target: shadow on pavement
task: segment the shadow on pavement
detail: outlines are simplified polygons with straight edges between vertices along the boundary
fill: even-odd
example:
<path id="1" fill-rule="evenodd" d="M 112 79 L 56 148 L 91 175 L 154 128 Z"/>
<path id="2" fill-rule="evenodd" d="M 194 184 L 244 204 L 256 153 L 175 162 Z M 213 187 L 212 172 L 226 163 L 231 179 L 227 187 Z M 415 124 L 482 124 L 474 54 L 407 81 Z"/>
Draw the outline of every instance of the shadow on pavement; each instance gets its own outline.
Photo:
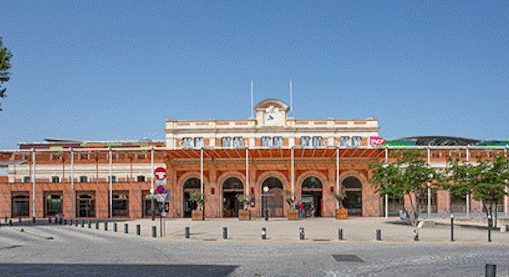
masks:
<path id="1" fill-rule="evenodd" d="M 3 276 L 67 276 L 71 275 L 76 276 L 152 276 L 156 275 L 163 276 L 225 276 L 231 274 L 238 266 L 216 265 L 191 265 L 181 264 L 167 265 L 145 264 L 50 264 L 4 263 L 0 263 L 0 271 Z"/>

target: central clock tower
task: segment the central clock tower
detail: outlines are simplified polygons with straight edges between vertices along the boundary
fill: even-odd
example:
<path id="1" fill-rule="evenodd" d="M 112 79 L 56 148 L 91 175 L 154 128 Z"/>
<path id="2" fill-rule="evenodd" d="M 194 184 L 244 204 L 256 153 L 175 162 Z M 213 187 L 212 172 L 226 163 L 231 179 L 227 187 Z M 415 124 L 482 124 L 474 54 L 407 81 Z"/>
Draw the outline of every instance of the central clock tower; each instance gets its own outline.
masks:
<path id="1" fill-rule="evenodd" d="M 260 127 L 264 126 L 271 127 L 283 127 L 286 125 L 287 115 L 289 108 L 285 103 L 279 100 L 275 99 L 267 99 L 258 103 L 255 108 L 256 114 L 257 125 Z"/>

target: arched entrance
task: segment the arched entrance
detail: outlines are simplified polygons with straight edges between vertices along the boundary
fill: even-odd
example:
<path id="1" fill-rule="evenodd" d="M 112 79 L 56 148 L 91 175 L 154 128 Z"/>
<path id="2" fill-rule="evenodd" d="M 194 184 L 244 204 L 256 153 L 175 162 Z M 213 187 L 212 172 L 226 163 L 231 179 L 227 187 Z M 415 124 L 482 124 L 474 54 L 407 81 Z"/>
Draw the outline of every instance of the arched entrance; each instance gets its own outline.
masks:
<path id="1" fill-rule="evenodd" d="M 183 187 L 183 217 L 186 218 L 190 218 L 192 215 L 192 210 L 196 209 L 197 207 L 197 203 L 190 200 L 190 196 L 193 191 L 200 191 L 201 188 L 200 183 L 200 179 L 194 177 L 185 181 Z"/>
<path id="2" fill-rule="evenodd" d="M 349 215 L 358 216 L 362 216 L 362 182 L 357 178 L 352 176 L 348 176 L 342 181 L 342 185 L 345 189 L 346 194 L 346 198 L 344 200 L 344 205 L 348 210 Z"/>
<path id="3" fill-rule="evenodd" d="M 283 217 L 283 198 L 282 194 L 283 186 L 282 182 L 276 177 L 269 177 L 263 182 L 262 187 L 262 215 L 267 209 L 269 217 Z M 264 187 L 268 187 L 268 192 L 264 192 Z"/>
<path id="4" fill-rule="evenodd" d="M 312 176 L 305 179 L 302 183 L 302 191 L 301 200 L 304 204 L 305 212 L 305 217 L 321 217 L 322 191 L 322 182 L 316 177 Z"/>
<path id="5" fill-rule="evenodd" d="M 238 217 L 238 211 L 242 208 L 240 203 L 237 198 L 238 196 L 243 194 L 243 186 L 242 181 L 235 177 L 231 177 L 224 181 L 223 186 L 223 217 Z"/>

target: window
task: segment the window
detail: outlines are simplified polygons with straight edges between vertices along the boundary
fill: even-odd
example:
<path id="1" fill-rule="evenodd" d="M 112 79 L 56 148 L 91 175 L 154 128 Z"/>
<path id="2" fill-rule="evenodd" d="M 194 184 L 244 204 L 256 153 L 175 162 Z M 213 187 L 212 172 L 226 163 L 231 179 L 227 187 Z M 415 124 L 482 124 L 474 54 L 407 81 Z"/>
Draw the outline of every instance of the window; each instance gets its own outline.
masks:
<path id="1" fill-rule="evenodd" d="M 80 176 L 79 178 L 79 182 L 82 183 L 87 183 L 88 181 L 88 177 L 86 176 Z"/>
<path id="2" fill-rule="evenodd" d="M 353 147 L 357 147 L 361 146 L 361 142 L 362 140 L 360 136 L 355 136 L 353 137 L 352 138 L 352 145 Z"/>
<path id="3" fill-rule="evenodd" d="M 340 146 L 345 147 L 351 146 L 351 144 L 350 137 L 348 136 L 341 136 L 340 139 Z"/>
<path id="4" fill-rule="evenodd" d="M 23 179 L 23 183 L 29 183 L 31 180 L 30 176 L 24 176 Z"/>
<path id="5" fill-rule="evenodd" d="M 113 192 L 112 197 L 112 215 L 115 217 L 127 217 L 129 214 L 129 208 L 128 193 L 129 192 L 126 191 L 122 192 Z"/>
<path id="6" fill-rule="evenodd" d="M 137 182 L 145 182 L 146 181 L 146 177 L 142 175 L 138 175 L 140 176 L 137 176 Z"/>
<path id="7" fill-rule="evenodd" d="M 60 181 L 59 176 L 52 176 L 51 178 L 51 182 L 54 183 L 59 183 Z"/>
<path id="8" fill-rule="evenodd" d="M 194 147 L 197 148 L 202 148 L 204 145 L 204 141 L 203 137 L 198 137 L 194 138 Z"/>
<path id="9" fill-rule="evenodd" d="M 233 140 L 233 145 L 234 147 L 239 148 L 244 147 L 244 142 L 243 137 L 234 137 Z"/>
<path id="10" fill-rule="evenodd" d="M 313 147 L 321 147 L 322 145 L 322 137 L 316 136 L 315 135 L 312 139 Z"/>
<path id="11" fill-rule="evenodd" d="M 272 139 L 271 137 L 263 136 L 265 137 L 261 137 L 261 146 L 264 147 L 271 147 L 272 145 Z"/>
<path id="12" fill-rule="evenodd" d="M 108 182 L 110 182 L 110 178 L 111 178 L 111 182 L 114 183 L 116 183 L 117 178 L 115 177 L 117 176 L 108 176 Z"/>
<path id="13" fill-rule="evenodd" d="M 182 141 L 182 147 L 185 148 L 189 148 L 193 147 L 193 138 L 189 137 L 184 137 Z"/>
<path id="14" fill-rule="evenodd" d="M 301 146 L 304 147 L 310 147 L 311 145 L 311 138 L 308 136 L 305 136 L 301 137 Z"/>
<path id="15" fill-rule="evenodd" d="M 230 147 L 232 146 L 231 141 L 231 137 L 223 137 L 221 140 L 221 146 L 224 147 Z"/>
<path id="16" fill-rule="evenodd" d="M 275 136 L 277 137 L 273 137 L 273 145 L 272 143 L 273 147 L 274 147 L 278 148 L 283 146 L 283 137 L 279 136 Z"/>

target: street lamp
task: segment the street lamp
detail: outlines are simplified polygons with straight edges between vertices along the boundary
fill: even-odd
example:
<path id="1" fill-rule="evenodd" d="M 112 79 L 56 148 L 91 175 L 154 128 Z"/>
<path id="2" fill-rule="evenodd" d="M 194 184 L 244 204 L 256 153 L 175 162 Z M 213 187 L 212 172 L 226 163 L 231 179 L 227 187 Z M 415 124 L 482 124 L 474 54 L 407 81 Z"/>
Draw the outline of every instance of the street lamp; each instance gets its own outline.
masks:
<path id="1" fill-rule="evenodd" d="M 264 191 L 263 195 L 264 205 L 263 203 L 264 209 L 265 221 L 268 221 L 268 216 L 267 199 L 266 201 L 267 194 L 269 190 L 270 189 L 266 186 L 263 187 L 263 193 Z"/>

